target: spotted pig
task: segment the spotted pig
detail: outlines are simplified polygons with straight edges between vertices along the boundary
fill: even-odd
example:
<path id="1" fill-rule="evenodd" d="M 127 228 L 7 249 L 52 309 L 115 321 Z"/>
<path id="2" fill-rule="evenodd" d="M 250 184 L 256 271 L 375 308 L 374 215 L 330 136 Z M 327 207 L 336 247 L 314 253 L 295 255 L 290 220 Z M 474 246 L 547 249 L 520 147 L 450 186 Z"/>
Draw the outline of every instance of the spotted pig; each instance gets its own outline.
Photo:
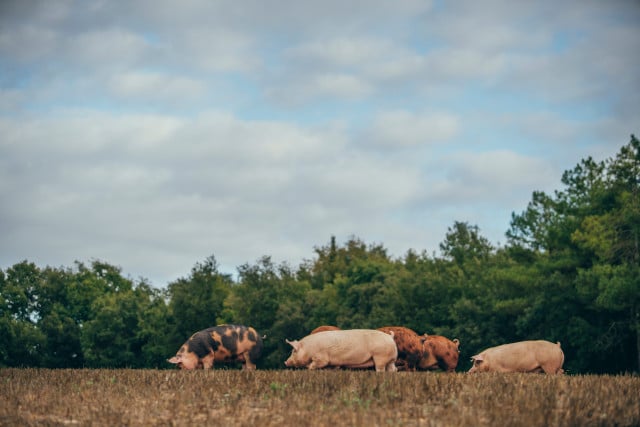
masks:
<path id="1" fill-rule="evenodd" d="M 262 337 L 251 327 L 239 325 L 229 325 L 225 324 L 212 327 L 195 333 L 183 344 L 174 357 L 170 358 L 168 362 L 175 364 L 182 369 L 190 370 L 198 368 L 210 370 L 215 362 L 231 362 L 238 361 L 243 363 L 242 368 L 248 370 L 255 370 L 257 361 L 261 355 L 263 347 Z"/>

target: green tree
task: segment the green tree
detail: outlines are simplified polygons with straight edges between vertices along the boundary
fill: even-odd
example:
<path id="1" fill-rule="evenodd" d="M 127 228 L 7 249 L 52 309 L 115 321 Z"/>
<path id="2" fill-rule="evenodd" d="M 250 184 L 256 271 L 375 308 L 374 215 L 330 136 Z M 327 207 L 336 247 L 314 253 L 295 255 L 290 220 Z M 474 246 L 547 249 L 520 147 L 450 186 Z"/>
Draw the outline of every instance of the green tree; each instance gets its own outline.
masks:
<path id="1" fill-rule="evenodd" d="M 42 276 L 40 269 L 33 263 L 28 262 L 25 260 L 8 268 L 3 282 L 2 293 L 7 312 L 15 319 L 21 321 L 36 321 L 38 314 L 38 290 L 41 286 Z"/>
<path id="2" fill-rule="evenodd" d="M 609 320 L 603 323 L 607 333 L 601 334 L 604 350 L 616 349 L 618 354 L 635 353 L 635 360 L 630 364 L 640 371 L 640 142 L 632 135 L 630 143 L 623 146 L 615 158 L 608 160 L 601 168 L 601 186 L 592 194 L 592 204 L 595 208 L 584 217 L 581 224 L 572 235 L 573 242 L 585 252 L 590 253 L 592 267 L 579 269 L 580 279 L 578 286 L 581 295 L 589 297 L 589 307 L 602 317 L 603 313 Z"/>
<path id="3" fill-rule="evenodd" d="M 45 337 L 37 327 L 39 299 L 37 291 L 41 284 L 42 278 L 41 270 L 34 264 L 24 261 L 8 268 L 0 277 L 0 336 L 3 340 L 4 349 L 0 351 L 0 365 L 9 366 L 39 366 L 42 359 L 42 354 Z"/>
<path id="4" fill-rule="evenodd" d="M 280 368 L 291 350 L 290 346 L 284 341 L 285 338 L 292 339 L 298 339 L 308 334 L 310 330 L 308 322 L 312 308 L 312 300 L 309 296 L 311 291 L 310 283 L 299 278 L 287 264 L 280 264 L 277 269 L 277 274 L 279 279 L 277 283 L 278 305 L 277 312 L 273 324 L 266 328 L 267 325 L 261 325 L 262 329 L 267 335 L 265 342 L 265 350 L 264 365 L 273 368 Z"/>
<path id="5" fill-rule="evenodd" d="M 465 222 L 455 221 L 453 226 L 448 229 L 444 241 L 440 244 L 441 256 L 432 262 L 432 270 L 429 276 L 431 281 L 426 299 L 434 304 L 430 311 L 430 325 L 436 333 L 458 338 L 462 344 L 461 366 L 473 354 L 487 347 L 515 340 L 516 336 L 513 326 L 519 310 L 523 305 L 519 291 L 522 285 L 518 281 L 518 275 L 508 273 L 512 265 L 503 251 L 497 251 L 481 233 L 479 227 Z"/>
<path id="6" fill-rule="evenodd" d="M 56 302 L 52 306 L 50 310 L 38 323 L 38 328 L 44 336 L 45 341 L 43 345 L 42 366 L 50 368 L 78 368 L 83 366 L 84 362 L 82 347 L 80 339 L 81 335 L 81 330 L 79 326 L 68 314 L 68 310 L 61 304 Z"/>
<path id="7" fill-rule="evenodd" d="M 96 368 L 101 367 L 116 368 L 135 367 L 139 366 L 141 351 L 141 344 L 138 338 L 138 306 L 134 293 L 130 290 L 104 294 L 93 303 L 94 318 L 86 322 L 84 326 L 81 339 L 87 366 Z"/>
<path id="8" fill-rule="evenodd" d="M 165 358 L 170 354 L 167 330 L 167 309 L 164 299 L 164 293 L 151 287 L 144 279 L 135 282 L 121 274 L 120 268 L 98 261 L 94 261 L 90 270 L 80 269 L 78 275 L 81 279 L 80 283 L 87 284 L 84 288 L 90 294 L 96 289 L 104 290 L 92 303 L 86 320 L 82 322 L 80 341 L 85 364 L 90 367 L 128 368 L 151 367 L 162 367 Z M 72 288 L 74 296 L 83 301 L 76 289 Z"/>
<path id="9" fill-rule="evenodd" d="M 138 324 L 137 338 L 140 344 L 141 356 L 140 362 L 142 366 L 147 367 L 160 368 L 167 367 L 166 357 L 173 355 L 177 349 L 167 332 L 171 330 L 171 326 L 168 306 L 166 302 L 167 294 L 165 290 L 156 289 L 143 282 L 136 287 L 135 292 L 139 301 Z"/>
<path id="10" fill-rule="evenodd" d="M 231 323 L 238 323 L 255 328 L 260 335 L 265 335 L 263 358 L 258 363 L 258 367 L 280 367 L 283 345 L 280 341 L 290 334 L 294 334 L 297 330 L 291 330 L 291 324 L 285 319 L 281 319 L 281 323 L 277 325 L 279 334 L 275 333 L 274 327 L 280 316 L 289 315 L 299 316 L 294 307 L 287 306 L 286 297 L 287 288 L 284 282 L 293 281 L 293 275 L 289 267 L 285 264 L 277 266 L 272 262 L 271 258 L 264 256 L 255 265 L 245 264 L 238 268 L 240 282 L 233 286 L 231 293 L 225 303 L 224 320 Z M 278 312 L 282 303 L 283 307 L 282 312 Z"/>
<path id="11" fill-rule="evenodd" d="M 58 269 L 48 267 L 43 270 L 44 279 L 39 290 L 39 316 L 38 327 L 45 337 L 42 366 L 53 368 L 75 368 L 83 366 L 84 360 L 80 339 L 82 322 L 87 318 L 82 319 L 75 314 L 82 310 L 71 301 L 76 301 L 69 296 L 76 289 L 76 274 L 70 270 L 60 268 Z"/>
<path id="12" fill-rule="evenodd" d="M 337 300 L 335 318 L 337 325 L 343 328 L 373 328 L 383 326 L 394 319 L 385 309 L 396 296 L 387 282 L 393 266 L 385 248 L 378 244 L 367 245 L 361 240 L 352 236 L 343 247 L 336 247 L 334 238 L 328 247 L 315 250 L 318 255 L 317 264 L 312 270 L 315 279 L 311 281 L 317 283 L 321 278 L 322 287 L 331 290 L 324 295 L 331 295 Z M 315 288 L 319 287 L 316 283 Z"/>
<path id="13" fill-rule="evenodd" d="M 492 253 L 494 249 L 487 239 L 481 235 L 479 227 L 475 225 L 470 225 L 465 222 L 455 221 L 453 227 L 448 228 L 444 241 L 440 244 L 440 248 L 444 257 L 452 260 L 459 266 L 465 266 L 470 262 L 479 263 L 487 260 Z"/>
<path id="14" fill-rule="evenodd" d="M 189 277 L 180 279 L 168 285 L 169 312 L 173 326 L 173 331 L 170 342 L 176 347 L 180 345 L 195 332 L 216 325 L 222 316 L 224 307 L 224 302 L 229 294 L 233 282 L 230 275 L 220 273 L 218 265 L 214 256 L 210 256 L 204 262 L 196 264 L 192 269 Z"/>
<path id="15" fill-rule="evenodd" d="M 640 219 L 639 187 L 640 177 L 640 143 L 633 135 L 630 142 L 614 157 L 598 163 L 589 157 L 561 176 L 564 189 L 549 196 L 543 193 L 535 193 L 532 201 L 522 215 L 512 215 L 511 228 L 508 233 L 512 247 L 536 252 L 538 266 L 546 282 L 541 288 L 546 291 L 538 296 L 539 303 L 529 310 L 529 319 L 523 318 L 520 324 L 532 326 L 533 313 L 539 312 L 538 317 L 560 317 L 554 313 L 563 312 L 558 321 L 560 325 L 553 334 L 567 337 L 565 351 L 568 360 L 579 360 L 579 369 L 617 372 L 630 369 L 637 369 L 640 364 L 640 287 L 638 283 Z M 556 283 L 552 290 L 547 287 L 547 283 Z M 611 360 L 611 354 L 624 356 Z M 631 364 L 626 355 L 633 355 Z"/>

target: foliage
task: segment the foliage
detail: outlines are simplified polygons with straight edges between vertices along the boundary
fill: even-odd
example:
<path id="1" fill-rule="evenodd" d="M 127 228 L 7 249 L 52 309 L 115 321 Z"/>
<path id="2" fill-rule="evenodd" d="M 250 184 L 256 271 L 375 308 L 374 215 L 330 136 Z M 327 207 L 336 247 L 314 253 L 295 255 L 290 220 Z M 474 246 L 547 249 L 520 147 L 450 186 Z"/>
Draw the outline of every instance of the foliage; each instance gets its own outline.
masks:
<path id="1" fill-rule="evenodd" d="M 232 281 L 230 276 L 219 272 L 219 268 L 215 256 L 211 256 L 203 262 L 196 264 L 192 269 L 189 277 L 180 279 L 168 285 L 169 311 L 171 325 L 169 330 L 163 332 L 168 334 L 175 351 L 192 333 L 216 324 L 222 314 L 224 302 L 230 292 Z"/>

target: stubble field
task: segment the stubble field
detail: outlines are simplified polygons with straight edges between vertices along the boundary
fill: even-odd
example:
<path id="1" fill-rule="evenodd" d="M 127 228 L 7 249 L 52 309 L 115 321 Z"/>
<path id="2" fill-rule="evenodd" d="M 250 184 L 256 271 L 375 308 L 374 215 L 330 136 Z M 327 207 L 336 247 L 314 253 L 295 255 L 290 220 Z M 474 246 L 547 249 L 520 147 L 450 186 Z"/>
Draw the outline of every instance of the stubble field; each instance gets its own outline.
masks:
<path id="1" fill-rule="evenodd" d="M 0 425 L 36 425 L 41 426 L 82 425 L 129 425 L 133 426 L 160 425 L 276 426 L 291 425 L 342 426 L 625 426 L 640 425 L 640 376 L 549 376 L 534 374 L 511 374 L 377 373 L 370 371 L 323 371 L 283 370 L 246 372 L 234 370 L 185 371 L 171 370 L 81 370 L 0 369 Z"/>

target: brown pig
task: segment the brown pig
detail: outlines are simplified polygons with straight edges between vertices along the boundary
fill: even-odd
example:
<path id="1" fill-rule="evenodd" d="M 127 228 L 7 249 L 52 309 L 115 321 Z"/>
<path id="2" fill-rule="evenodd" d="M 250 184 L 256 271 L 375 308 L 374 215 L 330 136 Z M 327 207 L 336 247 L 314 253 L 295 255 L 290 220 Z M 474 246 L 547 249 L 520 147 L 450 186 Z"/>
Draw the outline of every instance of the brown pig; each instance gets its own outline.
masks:
<path id="1" fill-rule="evenodd" d="M 395 363 L 397 356 L 397 348 L 392 336 L 383 332 L 369 329 L 354 329 L 350 330 L 344 330 L 324 331 L 309 335 L 300 340 L 284 340 L 293 347 L 291 355 L 285 362 L 286 367 L 306 367 L 310 369 L 316 369 L 336 367 L 355 368 L 362 368 L 375 367 L 376 371 L 396 371 Z"/>
<path id="2" fill-rule="evenodd" d="M 460 343 L 458 339 L 451 340 L 443 336 L 435 335 L 429 335 L 425 334 L 421 337 L 423 341 L 423 356 L 418 364 L 418 368 L 422 370 L 434 370 L 441 369 L 446 372 L 455 372 L 458 363 L 459 355 L 459 345 Z"/>
<path id="3" fill-rule="evenodd" d="M 327 331 L 340 330 L 340 328 L 336 326 L 327 325 L 323 325 L 313 329 L 310 333 L 310 334 L 314 334 L 320 332 Z"/>
<path id="4" fill-rule="evenodd" d="M 399 326 L 386 326 L 376 329 L 378 330 L 387 333 L 393 332 L 393 338 L 396 344 L 398 351 L 398 355 L 396 363 L 396 367 L 401 370 L 415 371 L 418 363 L 422 358 L 423 354 L 423 342 L 424 338 L 419 336 L 416 332 L 408 328 Z"/>
<path id="5" fill-rule="evenodd" d="M 195 333 L 183 344 L 174 357 L 166 361 L 175 364 L 180 368 L 189 370 L 198 368 L 209 369 L 213 367 L 214 362 L 228 362 L 239 361 L 243 363 L 242 368 L 248 370 L 256 370 L 256 360 L 261 356 L 263 345 L 261 336 L 251 327 L 236 325 L 219 325 Z"/>
<path id="6" fill-rule="evenodd" d="M 534 372 L 550 374 L 559 374 L 563 373 L 562 367 L 564 360 L 564 355 L 559 342 L 555 344 L 544 340 L 539 340 L 535 341 L 525 341 L 502 345 L 487 349 L 471 358 L 473 365 L 468 373 L 481 372 Z"/>

